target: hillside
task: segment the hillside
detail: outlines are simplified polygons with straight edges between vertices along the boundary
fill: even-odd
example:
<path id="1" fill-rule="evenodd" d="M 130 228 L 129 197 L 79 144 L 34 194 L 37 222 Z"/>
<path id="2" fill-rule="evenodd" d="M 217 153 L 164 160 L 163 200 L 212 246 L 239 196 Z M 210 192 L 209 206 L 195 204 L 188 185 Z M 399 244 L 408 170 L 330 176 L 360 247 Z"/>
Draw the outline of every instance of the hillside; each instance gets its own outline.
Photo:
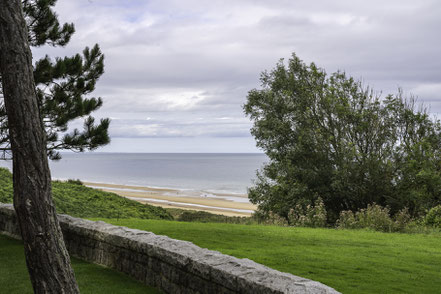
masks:
<path id="1" fill-rule="evenodd" d="M 124 198 L 113 193 L 101 191 L 84 186 L 78 181 L 69 181 L 67 182 L 53 181 L 53 196 L 56 207 L 58 213 L 64 214 L 68 214 L 72 216 L 85 218 L 86 217 L 126 218 L 157 219 L 173 219 L 171 215 L 163 208 L 139 203 L 135 201 Z M 12 175 L 8 169 L 4 168 L 0 168 L 0 202 L 7 203 L 12 203 L 13 194 L 12 183 Z"/>

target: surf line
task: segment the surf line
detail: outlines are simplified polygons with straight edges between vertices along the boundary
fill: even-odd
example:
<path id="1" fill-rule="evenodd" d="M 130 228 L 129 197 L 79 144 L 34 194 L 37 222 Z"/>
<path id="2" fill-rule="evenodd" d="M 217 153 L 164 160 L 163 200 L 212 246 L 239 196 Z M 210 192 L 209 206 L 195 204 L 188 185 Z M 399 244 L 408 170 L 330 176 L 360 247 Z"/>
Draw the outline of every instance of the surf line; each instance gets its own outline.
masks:
<path id="1" fill-rule="evenodd" d="M 177 205 L 193 207 L 198 207 L 212 209 L 228 211 L 236 212 L 249 213 L 254 213 L 254 211 L 252 210 L 241 209 L 227 208 L 214 206 L 210 206 L 198 204 L 185 203 L 169 201 L 167 200 L 154 199 L 150 198 L 132 197 L 125 197 L 132 200 L 134 200 L 143 201 L 161 203 L 173 205 Z"/>

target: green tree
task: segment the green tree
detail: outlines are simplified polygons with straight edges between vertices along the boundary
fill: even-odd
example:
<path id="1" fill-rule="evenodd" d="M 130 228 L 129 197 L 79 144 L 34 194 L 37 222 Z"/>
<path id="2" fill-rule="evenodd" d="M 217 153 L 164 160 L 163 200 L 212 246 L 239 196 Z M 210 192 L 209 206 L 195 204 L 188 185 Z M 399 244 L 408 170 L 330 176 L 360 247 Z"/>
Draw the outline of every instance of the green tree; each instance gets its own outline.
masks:
<path id="1" fill-rule="evenodd" d="M 294 54 L 286 66 L 282 59 L 272 71 L 261 73 L 262 88 L 249 91 L 244 110 L 254 123 L 251 131 L 257 142 L 257 146 L 264 150 L 270 160 L 258 173 L 255 185 L 249 189 L 250 200 L 259 206 L 259 210 L 264 213 L 274 212 L 284 217 L 288 216 L 289 210 L 299 205 L 305 207 L 312 204 L 320 197 L 324 201 L 330 222 L 334 221 L 342 210 L 357 210 L 373 203 L 390 206 L 393 213 L 406 206 L 415 214 L 440 202 L 440 153 L 441 147 L 440 124 L 438 120 L 430 118 L 425 109 L 416 109 L 414 99 L 405 99 L 400 91 L 396 96 L 390 95 L 383 99 L 373 91 L 341 72 L 328 75 L 314 64 L 306 65 Z"/>
<path id="2" fill-rule="evenodd" d="M 60 159 L 59 150 L 72 150 L 76 151 L 93 150 L 110 142 L 108 134 L 110 119 L 101 119 L 100 123 L 95 123 L 95 119 L 90 114 L 102 106 L 102 98 L 89 97 L 90 93 L 94 91 L 96 83 L 104 71 L 104 56 L 97 44 L 91 48 L 85 48 L 82 54 L 77 54 L 71 57 L 57 58 L 53 60 L 47 56 L 36 62 L 34 66 L 34 77 L 40 113 L 46 135 L 48 156 L 52 159 Z M 31 46 L 38 47 L 43 45 L 58 46 L 66 46 L 75 30 L 73 24 L 60 25 L 58 18 L 53 8 L 57 0 L 23 0 L 22 4 L 28 30 L 28 39 Z M 3 98 L 0 102 L 0 147 L 3 159 L 10 158 L 11 145 L 8 130 L 8 123 Z M 82 117 L 84 121 L 84 126 L 82 130 L 77 129 L 69 130 L 69 123 Z"/>

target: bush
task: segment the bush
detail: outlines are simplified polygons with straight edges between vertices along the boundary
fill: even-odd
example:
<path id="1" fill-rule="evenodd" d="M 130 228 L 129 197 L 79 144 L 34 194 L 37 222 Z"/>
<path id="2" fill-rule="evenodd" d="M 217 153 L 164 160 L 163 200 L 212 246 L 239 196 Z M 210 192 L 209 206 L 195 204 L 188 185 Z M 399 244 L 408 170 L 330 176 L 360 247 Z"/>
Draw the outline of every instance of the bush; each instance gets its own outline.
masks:
<path id="1" fill-rule="evenodd" d="M 388 208 L 384 208 L 374 203 L 373 205 L 368 205 L 366 209 L 362 209 L 356 213 L 357 219 L 358 217 L 359 225 L 363 228 L 368 228 L 379 231 L 383 231 L 388 232 L 392 231 L 393 225 L 394 225 L 393 221 L 390 217 L 389 210 Z"/>
<path id="2" fill-rule="evenodd" d="M 314 206 L 307 205 L 305 209 L 300 205 L 296 205 L 295 209 L 291 209 L 288 214 L 288 221 L 291 226 L 314 227 L 326 227 L 327 215 L 323 199 L 319 198 L 315 201 Z"/>
<path id="3" fill-rule="evenodd" d="M 351 211 L 342 211 L 340 214 L 339 218 L 336 223 L 336 227 L 340 229 L 350 229 L 359 228 L 358 222 L 356 218 L 354 213 Z"/>
<path id="4" fill-rule="evenodd" d="M 179 221 L 192 222 L 199 222 L 208 223 L 206 222 L 215 223 L 225 223 L 244 224 L 248 224 L 255 223 L 251 217 L 232 216 L 228 216 L 220 215 L 204 211 L 200 211 L 186 210 L 173 208 L 169 208 L 165 210 L 173 216 L 175 220 Z"/>
<path id="5" fill-rule="evenodd" d="M 0 168 L 0 203 L 12 203 L 13 199 L 13 192 L 12 175 L 7 168 Z"/>
<path id="6" fill-rule="evenodd" d="M 362 209 L 354 214 L 352 211 L 342 211 L 338 220 L 337 219 L 336 227 L 342 229 L 370 229 L 378 231 L 389 232 L 398 231 L 402 232 L 406 230 L 412 219 L 407 208 L 403 209 L 396 214 L 393 219 L 390 216 L 389 209 L 376 204 L 368 205 L 366 209 Z"/>
<path id="7" fill-rule="evenodd" d="M 424 221 L 426 225 L 434 227 L 441 228 L 441 204 L 430 209 L 425 218 Z"/>
<path id="8" fill-rule="evenodd" d="M 268 213 L 259 210 L 254 213 L 252 218 L 259 223 L 268 225 L 289 226 L 312 227 L 325 227 L 327 222 L 327 214 L 323 200 L 320 198 L 318 198 L 313 205 L 308 205 L 304 207 L 299 204 L 289 211 L 287 217 L 280 216 L 279 214 L 272 211 Z"/>
<path id="9" fill-rule="evenodd" d="M 282 217 L 276 213 L 275 213 L 271 211 L 266 215 L 263 215 L 258 213 L 258 212 L 255 213 L 254 218 L 258 220 L 259 223 L 267 225 L 287 226 L 288 226 L 288 222 L 286 218 Z"/>
<path id="10" fill-rule="evenodd" d="M 394 216 L 394 226 L 396 231 L 407 231 L 408 228 L 410 224 L 413 220 L 409 212 L 408 208 L 405 208 L 401 210 Z"/>
<path id="11" fill-rule="evenodd" d="M 68 178 L 67 183 L 72 184 L 84 186 L 83 182 L 81 180 L 77 179 L 69 179 Z"/>

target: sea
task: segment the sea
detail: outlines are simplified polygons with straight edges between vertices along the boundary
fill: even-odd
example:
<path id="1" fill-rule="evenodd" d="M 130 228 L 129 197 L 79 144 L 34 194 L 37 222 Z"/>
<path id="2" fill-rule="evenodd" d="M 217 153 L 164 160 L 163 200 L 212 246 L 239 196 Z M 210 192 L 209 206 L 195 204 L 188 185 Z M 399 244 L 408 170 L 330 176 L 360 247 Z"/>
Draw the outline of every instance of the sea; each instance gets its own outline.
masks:
<path id="1" fill-rule="evenodd" d="M 228 153 L 112 153 L 91 152 L 87 153 L 63 153 L 60 161 L 50 161 L 52 178 L 60 180 L 77 179 L 87 182 L 116 184 L 157 188 L 169 188 L 179 190 L 203 191 L 212 193 L 245 194 L 255 178 L 256 172 L 268 159 L 265 154 L 251 153 L 240 153 L 236 154 Z M 11 161 L 2 161 L 0 165 L 11 168 Z"/>

